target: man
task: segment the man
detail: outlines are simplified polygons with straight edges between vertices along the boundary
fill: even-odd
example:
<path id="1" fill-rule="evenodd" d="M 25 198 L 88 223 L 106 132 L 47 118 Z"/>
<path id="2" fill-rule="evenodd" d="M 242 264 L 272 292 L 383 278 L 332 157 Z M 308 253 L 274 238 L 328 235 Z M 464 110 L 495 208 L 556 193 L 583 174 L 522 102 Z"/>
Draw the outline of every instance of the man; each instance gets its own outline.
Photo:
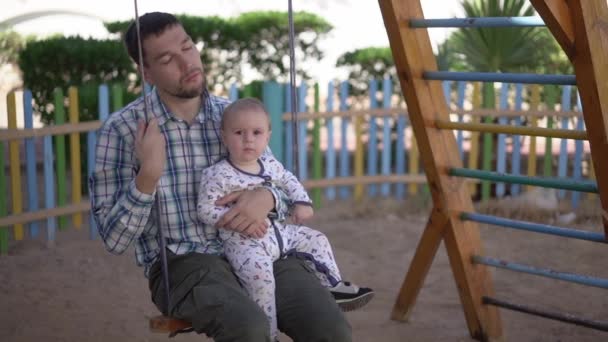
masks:
<path id="1" fill-rule="evenodd" d="M 100 130 L 96 153 L 96 168 L 90 182 L 93 213 L 106 248 L 113 253 L 122 254 L 130 245 L 134 245 L 137 263 L 142 266 L 148 279 L 153 302 L 165 314 L 191 322 L 196 332 L 206 334 L 216 341 L 270 341 L 268 322 L 262 310 L 251 300 L 240 286 L 228 263 L 222 256 L 222 244 L 216 240 L 207 240 L 205 232 L 215 229 L 197 221 L 196 204 L 201 171 L 225 156 L 225 149 L 220 142 L 220 122 L 222 111 L 229 104 L 226 100 L 207 93 L 204 71 L 198 50 L 177 19 L 170 14 L 154 12 L 139 17 L 145 80 L 155 88 L 148 96 L 148 112 L 146 116 L 141 98 L 112 114 Z M 329 292 L 324 288 L 302 260 L 287 258 L 275 262 L 278 327 L 295 341 L 351 341 L 351 328 Z M 286 210 L 281 194 L 271 187 L 231 194 L 219 200 L 218 205 L 234 204 L 216 225 L 255 237 L 262 236 L 267 228 L 265 219 L 270 211 L 282 218 Z M 157 230 L 161 226 L 166 240 L 170 286 L 170 303 L 166 303 L 159 258 L 159 244 Z M 124 38 L 130 57 L 139 64 L 136 27 L 132 23 Z M 159 199 L 160 207 L 155 207 L 155 196 Z M 155 221 L 159 210 L 160 222 Z"/>

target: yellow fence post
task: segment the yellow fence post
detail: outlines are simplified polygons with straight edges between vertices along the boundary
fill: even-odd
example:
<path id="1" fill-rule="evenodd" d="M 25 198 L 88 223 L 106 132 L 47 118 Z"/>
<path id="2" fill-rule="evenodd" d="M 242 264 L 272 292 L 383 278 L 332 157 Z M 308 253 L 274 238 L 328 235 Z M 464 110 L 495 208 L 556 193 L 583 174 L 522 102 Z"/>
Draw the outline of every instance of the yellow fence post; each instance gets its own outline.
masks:
<path id="1" fill-rule="evenodd" d="M 22 213 L 21 174 L 19 151 L 19 140 L 16 139 L 9 142 L 10 175 L 11 185 L 13 215 Z M 9 93 L 7 98 L 8 122 L 8 129 L 17 130 L 16 96 L 15 92 Z M 24 237 L 24 233 L 23 224 L 14 224 L 14 236 L 15 240 L 22 240 Z"/>

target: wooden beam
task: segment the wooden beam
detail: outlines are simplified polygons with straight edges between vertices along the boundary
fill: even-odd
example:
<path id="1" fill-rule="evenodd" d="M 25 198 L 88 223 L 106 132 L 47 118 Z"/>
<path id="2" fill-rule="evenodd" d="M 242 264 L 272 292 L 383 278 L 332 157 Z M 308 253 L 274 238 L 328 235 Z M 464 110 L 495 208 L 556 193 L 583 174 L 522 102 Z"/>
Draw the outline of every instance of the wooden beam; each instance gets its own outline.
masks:
<path id="1" fill-rule="evenodd" d="M 408 320 L 411 311 L 438 249 L 446 227 L 447 219 L 440 211 L 433 209 L 429 218 L 427 224 L 412 260 L 411 265 L 404 280 L 393 308 L 391 319 L 396 320 L 404 321 Z"/>
<path id="2" fill-rule="evenodd" d="M 0 227 L 6 227 L 18 224 L 22 224 L 46 219 L 50 217 L 55 217 L 86 212 L 91 210 L 90 200 L 86 199 L 78 203 L 74 203 L 64 206 L 30 212 L 26 212 L 7 216 L 0 218 Z"/>
<path id="3" fill-rule="evenodd" d="M 17 140 L 29 138 L 59 135 L 74 133 L 82 133 L 91 131 L 95 131 L 101 127 L 102 121 L 88 121 L 75 124 L 73 123 L 57 125 L 52 125 L 40 128 L 26 129 L 18 129 L 0 130 L 1 133 L 0 138 L 0 142 L 5 141 Z"/>
<path id="4" fill-rule="evenodd" d="M 575 38 L 572 18 L 566 0 L 530 0 L 533 6 L 543 19 L 547 26 L 554 36 L 568 57 L 572 59 L 574 51 Z"/>
<path id="5" fill-rule="evenodd" d="M 481 244 L 477 225 L 461 221 L 453 213 L 474 210 L 466 183 L 462 179 L 448 176 L 447 169 L 462 166 L 454 135 L 451 131 L 441 130 L 432 127 L 437 120 L 448 120 L 449 116 L 447 107 L 440 82 L 423 80 L 422 76 L 424 71 L 436 71 L 437 67 L 427 30 L 409 28 L 410 19 L 423 19 L 423 13 L 419 0 L 378 0 L 383 17 L 402 90 L 408 106 L 410 119 L 420 151 L 434 203 L 434 208 L 447 218 L 447 235 L 451 236 L 450 244 L 446 244 L 452 265 L 470 334 L 474 338 L 481 340 L 498 340 L 503 336 L 498 310 L 493 307 L 483 305 L 481 301 L 482 296 L 493 292 L 493 285 L 486 268 L 472 265 L 471 256 L 481 252 Z M 410 267 L 424 269 L 426 265 L 418 264 Z M 400 308 L 406 312 L 411 308 Z"/>
<path id="6" fill-rule="evenodd" d="M 608 65 L 606 55 L 608 51 L 608 6 L 605 0 L 569 0 L 568 5 L 573 19 L 576 45 L 572 61 L 575 69 L 580 96 L 584 110 L 583 114 L 588 134 L 592 159 L 599 190 L 600 199 L 603 212 L 602 218 L 606 236 L 608 237 L 608 160 L 607 156 L 608 150 Z"/>
<path id="7" fill-rule="evenodd" d="M 189 329 L 193 326 L 189 322 L 160 315 L 154 317 L 149 320 L 149 327 L 151 332 L 158 333 L 168 333 L 172 337 L 178 332 L 184 330 Z"/>

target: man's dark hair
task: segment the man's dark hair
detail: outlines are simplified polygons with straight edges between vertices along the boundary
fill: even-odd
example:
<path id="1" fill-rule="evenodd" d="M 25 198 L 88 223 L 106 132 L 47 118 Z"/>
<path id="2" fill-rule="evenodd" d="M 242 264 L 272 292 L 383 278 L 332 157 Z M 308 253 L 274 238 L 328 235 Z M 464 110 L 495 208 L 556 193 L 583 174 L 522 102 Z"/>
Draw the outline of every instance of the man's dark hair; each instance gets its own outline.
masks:
<path id="1" fill-rule="evenodd" d="M 153 35 L 157 36 L 161 34 L 168 28 L 174 25 L 182 25 L 177 18 L 171 14 L 162 12 L 150 12 L 139 17 L 139 23 L 142 43 L 147 37 Z M 139 65 L 138 39 L 136 23 L 134 20 L 129 26 L 125 34 L 124 41 L 129 55 L 133 61 Z M 142 46 L 142 54 L 145 62 L 145 52 Z"/>

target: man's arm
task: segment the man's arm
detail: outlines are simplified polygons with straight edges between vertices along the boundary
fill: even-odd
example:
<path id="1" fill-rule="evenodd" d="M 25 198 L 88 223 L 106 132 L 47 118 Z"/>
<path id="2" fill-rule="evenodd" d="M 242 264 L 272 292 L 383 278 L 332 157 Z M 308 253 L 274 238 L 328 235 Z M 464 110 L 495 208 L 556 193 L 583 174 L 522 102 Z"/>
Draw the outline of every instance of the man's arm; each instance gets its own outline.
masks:
<path id="1" fill-rule="evenodd" d="M 99 233 L 108 251 L 117 254 L 124 252 L 133 241 L 142 234 L 147 225 L 153 224 L 149 218 L 155 195 L 154 189 L 156 183 L 149 170 L 138 166 L 136 153 L 138 140 L 140 144 L 144 134 L 142 130 L 144 124 L 139 124 L 135 135 L 126 122 L 121 122 L 115 123 L 110 121 L 101 128 L 96 149 L 96 165 L 95 170 L 90 180 L 90 188 L 92 211 L 98 227 Z M 138 168 L 140 173 L 135 174 Z"/>

